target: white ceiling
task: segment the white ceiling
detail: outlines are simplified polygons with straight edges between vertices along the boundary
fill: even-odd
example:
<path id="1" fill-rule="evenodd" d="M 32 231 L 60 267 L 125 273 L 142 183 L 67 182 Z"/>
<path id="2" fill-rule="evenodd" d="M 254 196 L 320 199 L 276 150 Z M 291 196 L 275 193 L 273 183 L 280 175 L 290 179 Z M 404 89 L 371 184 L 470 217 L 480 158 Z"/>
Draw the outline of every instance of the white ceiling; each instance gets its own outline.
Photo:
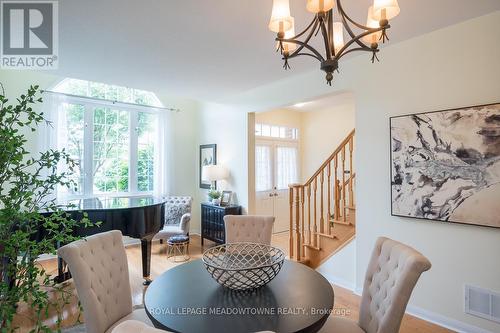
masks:
<path id="1" fill-rule="evenodd" d="M 298 112 L 308 112 L 319 111 L 336 107 L 344 105 L 354 105 L 355 101 L 354 96 L 351 92 L 337 92 L 339 93 L 332 94 L 312 100 L 304 101 L 285 107 L 285 109 Z"/>
<path id="2" fill-rule="evenodd" d="M 291 61 L 292 71 L 283 71 L 280 58 L 275 52 L 274 34 L 266 29 L 273 0 L 84 0 L 61 0 L 59 4 L 60 16 L 59 27 L 60 34 L 59 53 L 60 64 L 59 75 L 122 85 L 200 99 L 217 100 L 298 73 L 319 68 L 319 63 L 310 57 Z M 394 43 L 474 17 L 500 10 L 500 0 L 399 0 L 401 14 L 391 22 L 390 43 Z M 343 7 L 353 19 L 364 23 L 371 0 L 343 0 Z M 291 9 L 298 31 L 313 18 L 305 9 L 305 0 L 291 0 Z"/>

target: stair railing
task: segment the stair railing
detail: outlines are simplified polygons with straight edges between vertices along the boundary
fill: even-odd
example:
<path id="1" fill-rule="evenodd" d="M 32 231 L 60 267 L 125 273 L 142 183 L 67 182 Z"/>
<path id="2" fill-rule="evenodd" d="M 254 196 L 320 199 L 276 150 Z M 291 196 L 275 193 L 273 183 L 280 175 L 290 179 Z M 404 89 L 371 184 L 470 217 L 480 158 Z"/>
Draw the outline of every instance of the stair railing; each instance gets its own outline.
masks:
<path id="1" fill-rule="evenodd" d="M 289 244 L 289 254 L 291 259 L 300 260 L 305 259 L 304 252 L 304 246 L 320 250 L 320 236 L 335 238 L 334 223 L 350 224 L 346 216 L 353 213 L 349 208 L 354 207 L 354 180 L 356 175 L 353 169 L 354 130 L 353 129 L 334 151 L 310 178 L 303 184 L 289 184 L 290 223 Z"/>

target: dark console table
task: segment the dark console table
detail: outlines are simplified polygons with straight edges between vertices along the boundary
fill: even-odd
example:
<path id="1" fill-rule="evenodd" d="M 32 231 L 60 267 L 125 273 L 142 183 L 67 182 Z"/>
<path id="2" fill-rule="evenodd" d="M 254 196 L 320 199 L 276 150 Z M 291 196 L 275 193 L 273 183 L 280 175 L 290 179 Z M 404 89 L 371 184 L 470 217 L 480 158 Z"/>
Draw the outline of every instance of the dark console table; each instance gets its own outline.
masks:
<path id="1" fill-rule="evenodd" d="M 202 235 L 201 244 L 203 245 L 205 238 L 220 244 L 225 243 L 225 230 L 223 217 L 227 215 L 241 215 L 241 206 L 232 205 L 228 206 L 216 206 L 209 203 L 201 203 L 201 225 Z"/>

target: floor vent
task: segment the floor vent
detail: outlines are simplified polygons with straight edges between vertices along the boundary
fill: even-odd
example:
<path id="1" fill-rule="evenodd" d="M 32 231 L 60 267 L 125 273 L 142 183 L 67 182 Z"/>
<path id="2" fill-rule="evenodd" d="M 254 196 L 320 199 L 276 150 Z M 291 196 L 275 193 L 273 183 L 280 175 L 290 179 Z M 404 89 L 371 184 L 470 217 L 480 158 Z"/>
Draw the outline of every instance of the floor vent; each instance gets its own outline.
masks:
<path id="1" fill-rule="evenodd" d="M 465 285 L 465 313 L 469 314 L 500 323 L 500 293 L 485 289 L 469 285 Z"/>

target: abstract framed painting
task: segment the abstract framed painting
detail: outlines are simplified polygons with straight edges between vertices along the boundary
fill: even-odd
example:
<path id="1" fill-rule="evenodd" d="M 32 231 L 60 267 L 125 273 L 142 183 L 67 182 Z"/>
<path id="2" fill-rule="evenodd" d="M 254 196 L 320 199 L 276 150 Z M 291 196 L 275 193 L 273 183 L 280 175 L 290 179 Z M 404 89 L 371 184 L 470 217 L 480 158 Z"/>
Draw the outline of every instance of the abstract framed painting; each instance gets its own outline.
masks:
<path id="1" fill-rule="evenodd" d="M 390 117 L 391 151 L 391 215 L 439 221 L 500 228 L 500 103 Z"/>

